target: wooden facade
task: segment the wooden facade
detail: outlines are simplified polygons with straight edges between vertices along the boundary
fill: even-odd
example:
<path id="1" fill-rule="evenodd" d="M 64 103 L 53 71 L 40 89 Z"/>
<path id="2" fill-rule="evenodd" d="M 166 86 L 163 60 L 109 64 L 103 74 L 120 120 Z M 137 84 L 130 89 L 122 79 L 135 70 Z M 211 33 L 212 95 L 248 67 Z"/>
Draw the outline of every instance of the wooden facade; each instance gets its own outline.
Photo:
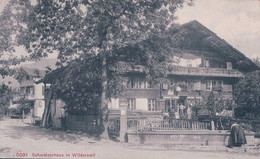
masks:
<path id="1" fill-rule="evenodd" d="M 252 61 L 247 58 L 240 52 L 218 37 L 212 32 L 198 22 L 193 20 L 192 22 L 185 24 L 181 27 L 181 30 L 186 30 L 183 36 L 185 38 L 183 47 L 180 52 L 174 54 L 172 58 L 172 71 L 167 72 L 170 83 L 161 83 L 151 88 L 147 82 L 143 73 L 145 68 L 141 65 L 137 65 L 133 66 L 132 62 L 119 61 L 113 71 L 119 72 L 128 78 L 128 85 L 123 96 L 116 97 L 112 97 L 108 105 L 110 119 L 116 118 L 120 113 L 120 99 L 127 99 L 128 109 L 128 118 L 140 118 L 141 116 L 145 116 L 149 118 L 157 116 L 148 114 L 161 114 L 158 116 L 169 116 L 175 119 L 192 119 L 190 114 L 194 114 L 193 107 L 211 93 L 217 94 L 221 93 L 224 99 L 231 100 L 233 99 L 233 94 L 234 84 L 247 72 L 259 69 Z M 233 103 L 225 103 L 229 105 Z"/>
<path id="2" fill-rule="evenodd" d="M 19 82 L 19 87 L 20 97 L 23 98 L 33 105 L 32 106 L 32 108 L 30 108 L 30 114 L 31 122 L 35 123 L 35 120 L 38 120 L 42 118 L 42 116 L 44 109 L 45 104 L 44 99 L 44 87 L 43 83 L 36 83 L 39 79 L 44 77 L 45 73 L 43 70 L 36 70 L 28 68 L 21 67 L 17 72 L 15 76 L 15 77 Z"/>
<path id="3" fill-rule="evenodd" d="M 146 79 L 145 73 L 145 67 L 141 65 L 135 65 L 127 60 L 111 60 L 117 63 L 108 71 L 115 71 L 127 79 L 127 87 L 123 94 L 117 96 L 113 96 L 108 101 L 108 118 L 110 122 L 110 130 L 119 135 L 119 127 L 123 133 L 122 138 L 127 129 L 134 125 L 134 129 L 141 125 L 140 129 L 170 129 L 170 130 L 182 128 L 188 129 L 198 129 L 203 130 L 208 129 L 209 123 L 199 123 L 190 121 L 194 115 L 207 114 L 207 112 L 194 112 L 193 108 L 203 101 L 205 97 L 212 93 L 217 94 L 221 93 L 225 99 L 233 99 L 233 94 L 234 84 L 247 72 L 253 71 L 259 69 L 253 62 L 214 33 L 195 20 L 181 26 L 180 31 L 184 39 L 182 47 L 179 52 L 175 52 L 169 62 L 172 68 L 167 74 L 168 83 L 160 83 L 154 86 L 150 86 Z M 72 63 L 67 66 L 53 71 L 39 82 L 50 83 L 55 82 L 56 78 L 65 76 L 70 67 L 74 67 Z M 92 59 L 86 59 L 84 63 L 91 65 L 91 60 L 101 58 L 97 56 Z M 149 125 L 149 121 L 153 121 L 156 123 L 154 127 Z M 165 125 L 165 117 L 171 120 Z M 124 50 L 122 55 L 127 56 Z M 51 105 L 49 100 L 46 105 Z M 142 125 L 142 121 L 147 121 Z M 183 119 L 187 120 L 189 121 L 181 121 Z M 46 111 L 49 109 L 46 107 Z"/>

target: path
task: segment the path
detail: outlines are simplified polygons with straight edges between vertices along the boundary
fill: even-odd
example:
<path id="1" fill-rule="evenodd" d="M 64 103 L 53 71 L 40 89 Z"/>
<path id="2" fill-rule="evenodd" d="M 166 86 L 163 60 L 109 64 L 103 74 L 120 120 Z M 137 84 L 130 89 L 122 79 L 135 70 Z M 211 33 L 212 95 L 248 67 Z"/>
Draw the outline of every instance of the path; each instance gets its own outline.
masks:
<path id="1" fill-rule="evenodd" d="M 83 133 L 78 133 L 66 132 L 55 130 L 41 128 L 23 123 L 16 119 L 5 119 L 1 118 L 0 121 L 0 157 L 16 157 L 21 158 L 15 155 L 22 155 L 23 153 L 27 154 L 27 157 L 32 157 L 39 158 L 39 156 L 31 156 L 34 154 L 54 154 L 64 155 L 68 154 L 71 156 L 69 158 L 77 158 L 72 156 L 72 154 L 77 153 L 85 154 L 85 157 L 77 157 L 80 158 L 110 159 L 137 159 L 141 158 L 158 159 L 170 158 L 175 159 L 189 158 L 196 159 L 227 159 L 255 159 L 260 157 L 248 154 L 242 151 L 234 152 L 230 152 L 216 151 L 212 152 L 192 151 L 186 150 L 186 151 L 163 149 L 153 149 L 145 147 L 126 144 L 118 143 L 111 141 L 105 140 L 97 141 L 93 138 L 89 137 Z M 86 157 L 88 153 L 89 157 Z"/>

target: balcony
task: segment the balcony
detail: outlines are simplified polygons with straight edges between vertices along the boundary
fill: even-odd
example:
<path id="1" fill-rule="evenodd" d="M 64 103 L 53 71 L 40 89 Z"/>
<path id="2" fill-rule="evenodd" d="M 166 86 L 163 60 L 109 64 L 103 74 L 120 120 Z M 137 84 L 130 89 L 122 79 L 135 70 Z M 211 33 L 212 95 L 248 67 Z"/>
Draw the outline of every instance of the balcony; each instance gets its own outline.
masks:
<path id="1" fill-rule="evenodd" d="M 243 75 L 240 71 L 233 69 L 214 68 L 193 67 L 174 66 L 173 65 L 173 70 L 168 74 L 177 75 L 184 75 L 199 76 L 203 76 L 222 77 L 242 77 Z M 121 73 L 130 72 L 143 72 L 145 71 L 145 67 L 141 65 L 134 65 L 134 63 L 128 62 L 124 62 L 120 61 L 122 62 L 118 62 L 115 67 L 112 68 L 112 70 L 117 71 Z"/>
<path id="2" fill-rule="evenodd" d="M 126 62 L 120 61 L 115 65 L 116 66 L 110 69 L 121 73 L 130 72 L 144 72 L 145 68 L 144 66 L 140 65 L 136 65 L 132 62 Z"/>
<path id="3" fill-rule="evenodd" d="M 221 77 L 242 77 L 243 75 L 240 71 L 232 69 L 228 70 L 230 69 L 214 68 L 213 68 L 191 67 L 173 66 L 173 69 L 171 73 L 169 74 L 178 75 L 185 75 L 200 76 L 204 76 Z"/>

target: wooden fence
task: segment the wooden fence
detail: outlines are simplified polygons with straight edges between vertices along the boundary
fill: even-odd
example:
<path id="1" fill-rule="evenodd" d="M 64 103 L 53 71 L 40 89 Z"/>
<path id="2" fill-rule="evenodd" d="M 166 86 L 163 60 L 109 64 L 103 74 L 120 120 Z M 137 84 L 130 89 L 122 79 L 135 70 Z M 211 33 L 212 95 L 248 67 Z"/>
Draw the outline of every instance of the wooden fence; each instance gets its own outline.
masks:
<path id="1" fill-rule="evenodd" d="M 86 132 L 90 134 L 94 134 L 98 132 L 97 118 L 93 116 L 79 116 L 73 115 L 69 115 L 65 117 L 67 118 L 66 119 L 65 123 L 66 125 L 66 129 L 80 131 Z"/>
<path id="2" fill-rule="evenodd" d="M 116 120 L 111 120 L 109 121 L 109 125 L 108 132 L 111 137 L 114 136 L 119 137 L 120 133 L 120 120 L 118 119 L 114 119 Z"/>
<path id="3" fill-rule="evenodd" d="M 144 120 L 129 120 L 128 123 L 128 130 L 137 131 L 145 131 L 164 130 L 209 130 L 211 127 L 210 122 L 205 122 L 186 120 L 181 120 L 165 121 L 161 121 L 142 119 Z"/>

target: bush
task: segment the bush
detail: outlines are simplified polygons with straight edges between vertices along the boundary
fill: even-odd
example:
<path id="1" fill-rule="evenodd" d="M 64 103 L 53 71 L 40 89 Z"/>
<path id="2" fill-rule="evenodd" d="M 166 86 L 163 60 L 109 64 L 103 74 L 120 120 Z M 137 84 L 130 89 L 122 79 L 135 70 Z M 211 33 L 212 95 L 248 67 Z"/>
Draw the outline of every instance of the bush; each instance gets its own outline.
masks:
<path id="1" fill-rule="evenodd" d="M 244 107 L 237 107 L 237 109 L 236 107 L 234 111 L 235 113 L 235 117 L 239 119 L 243 119 L 254 120 L 259 120 L 260 118 L 260 117 L 259 113 L 252 108 Z"/>

